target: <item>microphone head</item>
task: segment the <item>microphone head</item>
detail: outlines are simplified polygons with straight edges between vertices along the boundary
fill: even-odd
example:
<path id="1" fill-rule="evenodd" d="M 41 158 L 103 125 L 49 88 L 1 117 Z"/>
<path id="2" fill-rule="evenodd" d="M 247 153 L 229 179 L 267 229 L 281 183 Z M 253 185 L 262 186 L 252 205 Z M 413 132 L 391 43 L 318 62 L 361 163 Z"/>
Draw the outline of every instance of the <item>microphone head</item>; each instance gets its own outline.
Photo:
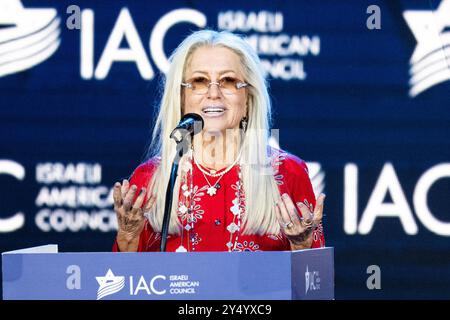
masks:
<path id="1" fill-rule="evenodd" d="M 204 126 L 204 121 L 201 116 L 195 113 L 188 113 L 183 116 L 180 121 L 176 128 L 171 132 L 170 138 L 173 138 L 178 144 L 185 139 L 186 135 L 191 134 L 191 137 L 196 134 L 202 131 Z"/>
<path id="2" fill-rule="evenodd" d="M 194 130 L 195 128 L 194 134 L 196 134 L 202 130 L 203 130 L 204 125 L 204 121 L 202 117 L 198 114 L 194 113 L 188 113 L 183 116 L 180 121 L 180 126 L 183 122 L 187 122 L 186 121 L 189 123 L 196 122 L 195 125 L 199 125 L 199 127 L 195 127 Z"/>

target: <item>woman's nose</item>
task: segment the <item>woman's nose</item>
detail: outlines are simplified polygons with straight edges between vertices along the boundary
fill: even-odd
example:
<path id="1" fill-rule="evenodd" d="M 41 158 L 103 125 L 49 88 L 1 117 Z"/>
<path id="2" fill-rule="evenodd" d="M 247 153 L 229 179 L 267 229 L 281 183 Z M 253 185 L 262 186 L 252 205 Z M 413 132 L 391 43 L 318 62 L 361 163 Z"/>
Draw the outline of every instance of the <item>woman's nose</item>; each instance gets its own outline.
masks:
<path id="1" fill-rule="evenodd" d="M 209 98 L 220 98 L 221 93 L 219 85 L 216 83 L 211 83 L 208 89 L 208 93 L 207 93 Z"/>

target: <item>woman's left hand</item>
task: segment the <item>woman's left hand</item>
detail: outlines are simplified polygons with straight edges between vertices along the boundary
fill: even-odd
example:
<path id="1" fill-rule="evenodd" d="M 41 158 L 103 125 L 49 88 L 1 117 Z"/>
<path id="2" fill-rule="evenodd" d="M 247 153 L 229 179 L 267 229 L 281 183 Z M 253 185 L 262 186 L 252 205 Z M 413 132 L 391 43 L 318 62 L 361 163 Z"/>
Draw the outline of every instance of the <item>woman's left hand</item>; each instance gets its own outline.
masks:
<path id="1" fill-rule="evenodd" d="M 291 245 L 292 250 L 311 248 L 313 237 L 313 231 L 320 225 L 323 215 L 323 209 L 325 194 L 320 194 L 316 201 L 316 206 L 313 213 L 306 205 L 299 201 L 295 206 L 290 196 L 285 192 L 281 197 L 281 201 L 278 201 L 275 205 L 276 214 L 282 230 Z M 298 213 L 297 206 L 300 211 L 301 215 Z"/>

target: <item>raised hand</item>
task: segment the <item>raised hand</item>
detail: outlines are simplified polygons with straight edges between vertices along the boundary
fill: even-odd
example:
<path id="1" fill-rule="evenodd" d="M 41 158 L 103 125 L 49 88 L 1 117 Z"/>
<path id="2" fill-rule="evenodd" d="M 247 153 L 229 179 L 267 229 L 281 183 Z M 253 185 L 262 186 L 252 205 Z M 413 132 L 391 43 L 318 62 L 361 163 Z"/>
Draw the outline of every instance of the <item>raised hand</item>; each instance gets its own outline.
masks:
<path id="1" fill-rule="evenodd" d="M 320 194 L 316 201 L 316 206 L 313 213 L 306 205 L 301 202 L 297 202 L 295 206 L 289 195 L 285 193 L 282 195 L 281 200 L 275 204 L 275 209 L 282 231 L 290 242 L 291 248 L 295 250 L 299 249 L 310 248 L 313 240 L 313 231 L 318 227 L 322 220 L 325 194 Z M 299 214 L 298 210 L 300 209 L 301 215 Z"/>
<path id="2" fill-rule="evenodd" d="M 151 196 L 146 198 L 146 188 L 141 188 L 137 197 L 133 203 L 137 190 L 137 186 L 135 185 L 130 186 L 129 181 L 125 179 L 121 185 L 119 181 L 114 184 L 113 198 L 114 200 L 114 209 L 116 213 L 118 222 L 118 232 L 117 239 L 121 251 L 125 249 L 129 244 L 133 244 L 132 247 L 135 247 L 139 239 L 139 236 L 144 226 L 145 218 L 143 214 L 151 209 L 155 201 L 155 197 Z M 145 200 L 145 208 L 141 208 Z"/>

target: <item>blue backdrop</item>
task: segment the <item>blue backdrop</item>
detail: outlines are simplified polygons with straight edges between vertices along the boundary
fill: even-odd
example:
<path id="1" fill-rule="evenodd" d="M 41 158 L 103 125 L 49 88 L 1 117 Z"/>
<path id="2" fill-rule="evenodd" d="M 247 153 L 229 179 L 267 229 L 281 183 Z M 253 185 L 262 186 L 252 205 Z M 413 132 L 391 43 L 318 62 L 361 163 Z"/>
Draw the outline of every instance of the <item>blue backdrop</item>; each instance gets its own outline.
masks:
<path id="1" fill-rule="evenodd" d="M 154 119 L 154 107 L 158 102 L 160 81 L 167 67 L 167 57 L 182 39 L 192 31 L 208 27 L 243 34 L 258 51 L 267 72 L 274 109 L 274 128 L 280 128 L 279 145 L 307 161 L 316 193 L 322 190 L 327 194 L 324 223 L 327 245 L 335 247 L 336 299 L 385 298 L 450 298 L 450 191 L 450 0 L 410 1 L 219 1 L 167 1 L 163 3 L 132 0 L 103 1 L 1 0 L 0 9 L 0 252 L 49 243 L 58 243 L 61 251 L 110 251 L 117 227 L 110 191 L 114 182 L 127 177 L 144 157 Z M 381 289 L 369 289 L 367 283 L 372 283 L 370 267 L 379 266 Z"/>

